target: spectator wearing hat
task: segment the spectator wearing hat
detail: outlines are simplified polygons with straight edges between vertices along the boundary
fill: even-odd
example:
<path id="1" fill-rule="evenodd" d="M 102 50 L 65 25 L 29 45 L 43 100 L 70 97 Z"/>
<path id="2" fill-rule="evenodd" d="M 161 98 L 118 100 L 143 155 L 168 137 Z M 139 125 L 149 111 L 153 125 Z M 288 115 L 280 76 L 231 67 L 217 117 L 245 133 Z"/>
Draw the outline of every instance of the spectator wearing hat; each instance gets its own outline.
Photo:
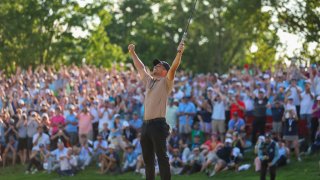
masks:
<path id="1" fill-rule="evenodd" d="M 123 173 L 131 171 L 134 171 L 136 167 L 137 161 L 137 159 L 138 155 L 136 154 L 134 150 L 134 146 L 132 144 L 128 144 L 126 148 L 126 150 L 124 156 L 124 164 L 122 170 Z"/>
<path id="2" fill-rule="evenodd" d="M 32 173 L 33 174 L 43 169 L 43 165 L 46 160 L 47 155 L 49 152 L 46 148 L 45 144 L 39 144 L 39 150 L 35 151 L 34 152 L 31 156 L 29 162 L 27 169 L 25 173 L 26 174 Z M 34 166 L 35 168 L 31 173 L 31 171 Z"/>
<path id="3" fill-rule="evenodd" d="M 272 122 L 273 132 L 278 139 L 280 139 L 282 131 L 282 119 L 284 112 L 284 108 L 280 101 L 275 101 L 274 104 L 271 109 L 272 115 Z"/>
<path id="4" fill-rule="evenodd" d="M 259 148 L 261 145 L 261 144 L 265 142 L 265 136 L 259 136 L 257 141 L 254 147 L 254 153 L 256 156 L 256 158 L 254 160 L 255 172 L 260 172 L 261 168 L 261 160 L 259 158 L 258 154 Z"/>
<path id="5" fill-rule="evenodd" d="M 242 135 L 245 131 L 245 121 L 241 118 L 239 116 L 237 112 L 234 112 L 231 120 L 229 121 L 228 126 L 228 132 L 230 133 L 237 132 Z"/>
<path id="6" fill-rule="evenodd" d="M 120 149 L 125 150 L 126 144 L 124 140 L 122 135 L 123 133 L 123 123 L 120 118 L 120 114 L 116 114 L 114 117 L 114 121 L 110 127 L 111 127 L 110 131 L 111 130 L 109 138 L 110 142 L 115 145 L 117 149 Z M 126 124 L 128 124 L 127 121 Z"/>
<path id="7" fill-rule="evenodd" d="M 185 164 L 183 169 L 181 173 L 182 174 L 186 173 L 190 175 L 196 173 L 200 171 L 203 163 L 205 162 L 205 158 L 204 157 L 200 152 L 200 151 L 199 147 L 195 147 L 192 151 L 192 152 L 188 159 L 187 164 Z"/>
<path id="8" fill-rule="evenodd" d="M 70 138 L 70 145 L 73 146 L 77 144 L 78 142 L 78 123 L 79 123 L 75 113 L 75 107 L 74 105 L 70 105 L 69 108 L 69 113 L 66 117 L 66 127 L 65 129 L 68 134 Z"/>
<path id="9" fill-rule="evenodd" d="M 283 118 L 284 125 L 284 129 L 283 138 L 286 142 L 286 145 L 289 149 L 292 145 L 293 146 L 295 150 L 295 154 L 298 161 L 302 161 L 301 160 L 299 153 L 298 128 L 298 119 L 297 114 L 293 111 L 295 110 L 287 110 Z M 290 157 L 288 157 L 288 162 L 290 162 Z"/>
<path id="10" fill-rule="evenodd" d="M 74 176 L 77 165 L 77 157 L 73 154 L 73 150 L 72 148 L 68 148 L 67 150 L 67 154 L 65 156 L 61 155 L 59 159 L 59 165 L 60 167 L 57 172 L 60 176 Z"/>
<path id="11" fill-rule="evenodd" d="M 225 114 L 226 108 L 226 99 L 224 95 L 219 91 L 218 90 L 214 90 L 215 93 L 216 91 L 216 96 L 212 96 L 212 100 L 211 98 L 212 104 L 212 113 L 211 117 L 212 121 L 211 120 L 212 126 L 212 133 L 217 134 L 219 135 L 221 140 L 223 141 L 224 139 L 225 130 L 226 122 L 225 123 L 226 118 Z"/>
<path id="12" fill-rule="evenodd" d="M 261 167 L 260 178 L 261 180 L 265 180 L 266 178 L 267 170 L 269 169 L 270 174 L 270 178 L 271 180 L 275 180 L 276 174 L 276 164 L 279 158 L 279 148 L 277 143 L 272 140 L 271 134 L 267 133 L 265 137 L 265 142 L 261 143 L 259 148 L 258 153 L 259 158 L 261 161 Z"/>
<path id="13" fill-rule="evenodd" d="M 254 120 L 252 126 L 252 143 L 255 144 L 258 131 L 262 136 L 265 132 L 266 118 L 266 113 L 268 101 L 268 96 L 265 96 L 264 91 L 259 90 L 259 92 L 258 97 L 255 97 L 254 100 L 254 111 L 253 109 Z"/>
<path id="14" fill-rule="evenodd" d="M 211 172 L 209 174 L 210 177 L 214 176 L 217 173 L 221 171 L 225 168 L 227 167 L 227 165 L 231 162 L 232 148 L 233 150 L 232 143 L 232 139 L 228 138 L 226 138 L 225 141 L 225 143 L 218 146 L 217 149 L 217 154 L 218 160 L 214 167 L 214 170 Z"/>
<path id="15" fill-rule="evenodd" d="M 129 124 L 126 120 L 122 122 L 122 136 L 124 140 L 127 144 L 130 143 L 132 143 L 135 138 L 136 138 L 137 134 L 137 130 L 129 125 Z"/>
<path id="16" fill-rule="evenodd" d="M 177 119 L 178 107 L 179 103 L 178 99 L 170 99 L 169 101 L 169 105 L 167 107 L 166 116 L 166 120 L 168 124 L 169 125 L 171 130 L 174 128 L 177 128 Z"/>
<path id="17" fill-rule="evenodd" d="M 103 174 L 110 172 L 119 172 L 120 166 L 120 159 L 118 153 L 116 151 L 116 146 L 114 144 L 110 144 L 109 147 L 109 149 L 107 153 L 101 156 L 101 160 L 100 161 L 101 165 L 100 169 L 100 173 Z"/>

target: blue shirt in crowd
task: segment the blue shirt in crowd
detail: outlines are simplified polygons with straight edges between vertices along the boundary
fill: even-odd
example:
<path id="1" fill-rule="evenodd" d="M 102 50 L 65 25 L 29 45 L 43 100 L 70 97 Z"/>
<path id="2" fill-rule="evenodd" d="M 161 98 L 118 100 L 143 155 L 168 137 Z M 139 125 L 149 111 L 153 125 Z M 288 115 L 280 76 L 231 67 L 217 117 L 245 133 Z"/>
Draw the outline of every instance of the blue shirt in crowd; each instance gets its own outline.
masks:
<path id="1" fill-rule="evenodd" d="M 67 124 L 66 129 L 66 130 L 68 133 L 72 133 L 77 132 L 77 125 Z M 78 120 L 74 114 L 69 114 L 66 118 L 66 122 L 71 122 L 69 123 L 78 122 Z"/>
<path id="2" fill-rule="evenodd" d="M 180 103 L 178 109 L 178 113 L 196 113 L 196 109 L 195 105 L 191 102 L 186 102 L 188 103 Z M 185 115 L 183 115 L 179 117 L 179 121 L 180 125 L 185 125 L 186 123 L 187 116 Z M 192 125 L 193 121 L 193 117 L 189 117 L 189 124 Z"/>

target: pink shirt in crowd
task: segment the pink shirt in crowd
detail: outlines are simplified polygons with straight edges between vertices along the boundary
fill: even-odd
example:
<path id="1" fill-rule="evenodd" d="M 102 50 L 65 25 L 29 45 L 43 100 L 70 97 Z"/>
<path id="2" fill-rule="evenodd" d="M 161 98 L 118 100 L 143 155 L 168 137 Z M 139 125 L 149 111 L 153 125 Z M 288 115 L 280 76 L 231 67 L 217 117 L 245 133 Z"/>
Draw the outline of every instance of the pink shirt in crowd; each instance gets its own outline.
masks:
<path id="1" fill-rule="evenodd" d="M 91 117 L 90 113 L 84 114 L 86 113 L 82 113 L 80 114 L 79 115 L 79 132 L 80 136 L 82 134 L 88 134 L 91 130 L 92 132 L 92 126 Z"/>
<path id="2" fill-rule="evenodd" d="M 65 125 L 65 119 L 62 115 L 58 115 L 51 118 L 52 135 L 53 134 L 57 133 L 58 129 L 58 125 L 60 124 Z"/>

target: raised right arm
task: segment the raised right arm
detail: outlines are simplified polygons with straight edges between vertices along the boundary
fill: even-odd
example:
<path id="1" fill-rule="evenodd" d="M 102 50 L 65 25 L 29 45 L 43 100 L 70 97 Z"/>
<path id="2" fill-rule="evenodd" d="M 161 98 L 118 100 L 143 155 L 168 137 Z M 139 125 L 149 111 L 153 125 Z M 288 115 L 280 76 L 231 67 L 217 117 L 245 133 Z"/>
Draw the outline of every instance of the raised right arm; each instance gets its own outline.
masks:
<path id="1" fill-rule="evenodd" d="M 139 58 L 135 52 L 135 46 L 134 44 L 130 44 L 128 47 L 129 53 L 131 57 L 133 60 L 134 65 L 136 68 L 142 80 L 143 78 L 144 80 L 145 75 L 147 75 L 146 68 L 145 70 L 145 65 L 143 63 Z"/>

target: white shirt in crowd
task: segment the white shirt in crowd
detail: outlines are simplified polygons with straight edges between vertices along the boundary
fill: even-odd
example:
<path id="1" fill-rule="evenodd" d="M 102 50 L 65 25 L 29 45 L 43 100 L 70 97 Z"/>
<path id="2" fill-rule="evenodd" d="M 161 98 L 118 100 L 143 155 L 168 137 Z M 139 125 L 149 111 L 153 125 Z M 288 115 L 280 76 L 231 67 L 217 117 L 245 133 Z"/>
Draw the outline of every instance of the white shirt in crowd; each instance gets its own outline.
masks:
<path id="1" fill-rule="evenodd" d="M 90 111 L 91 114 L 94 118 L 92 122 L 93 123 L 95 123 L 99 121 L 99 115 L 98 111 L 96 107 L 92 107 L 91 106 Z"/>
<path id="2" fill-rule="evenodd" d="M 101 144 L 100 145 L 104 148 L 108 148 L 108 144 L 106 140 L 103 140 L 100 142 L 98 140 L 94 142 L 94 150 L 97 150 L 99 143 Z"/>
<path id="3" fill-rule="evenodd" d="M 60 157 L 67 156 L 68 149 L 64 147 L 62 150 L 58 149 L 58 148 L 54 150 L 50 153 L 53 157 L 54 156 L 56 161 L 60 161 Z"/>
<path id="4" fill-rule="evenodd" d="M 100 113 L 104 113 L 103 114 L 102 118 L 99 119 L 99 123 L 98 128 L 99 126 L 99 132 L 103 130 L 103 125 L 104 123 L 108 123 L 108 128 L 110 129 L 112 125 L 112 116 L 110 119 L 109 116 L 112 112 L 112 111 L 109 107 L 108 109 L 104 108 L 100 108 Z"/>
<path id="5" fill-rule="evenodd" d="M 297 89 L 299 89 L 300 93 L 301 92 L 301 88 L 297 86 L 295 87 L 290 86 L 284 91 L 286 92 L 290 90 L 291 94 L 290 96 L 293 98 L 293 104 L 297 106 L 298 105 L 300 105 L 300 100 L 299 98 Z"/>
<path id="6" fill-rule="evenodd" d="M 33 151 L 38 150 L 39 150 L 39 146 L 40 144 L 49 145 L 50 143 L 50 139 L 48 135 L 44 133 L 41 134 L 40 137 L 39 136 L 39 133 L 36 133 L 33 137 L 33 143 L 34 145 L 36 141 L 38 139 L 36 146 L 35 144 L 32 149 Z M 40 138 L 39 139 L 37 138 L 39 137 Z"/>
<path id="7" fill-rule="evenodd" d="M 300 110 L 300 114 L 312 114 L 312 107 L 314 102 L 310 95 L 311 94 L 305 94 L 307 93 L 303 92 L 302 91 L 301 96 Z M 315 96 L 313 95 L 315 94 L 311 93 L 313 97 Z"/>
<path id="8" fill-rule="evenodd" d="M 222 101 L 218 102 L 213 102 L 213 107 L 211 119 L 216 120 L 224 120 L 226 119 L 225 114 L 225 103 Z"/>
<path id="9" fill-rule="evenodd" d="M 177 115 L 178 107 L 174 105 L 175 106 L 167 106 L 166 116 L 166 120 L 171 129 L 176 127 L 177 117 Z"/>

